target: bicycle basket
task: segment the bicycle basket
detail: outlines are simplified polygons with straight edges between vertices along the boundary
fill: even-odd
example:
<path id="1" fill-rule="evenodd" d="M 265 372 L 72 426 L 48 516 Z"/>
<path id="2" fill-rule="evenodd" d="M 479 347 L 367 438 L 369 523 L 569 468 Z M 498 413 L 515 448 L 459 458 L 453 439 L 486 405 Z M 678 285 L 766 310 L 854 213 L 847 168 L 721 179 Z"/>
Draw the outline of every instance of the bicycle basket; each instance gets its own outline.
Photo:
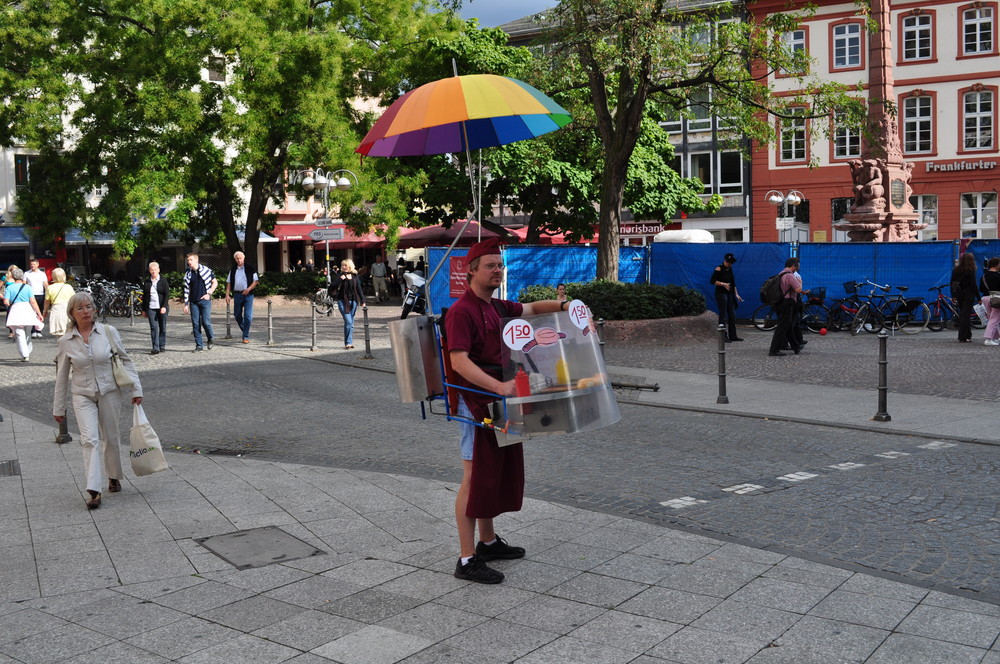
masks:
<path id="1" fill-rule="evenodd" d="M 856 294 L 857 290 L 857 285 L 855 281 L 843 282 L 843 287 L 847 295 L 852 295 Z"/>
<path id="2" fill-rule="evenodd" d="M 813 304 L 823 304 L 826 298 L 826 287 L 816 287 L 811 289 L 811 291 L 809 294 L 809 302 Z"/>

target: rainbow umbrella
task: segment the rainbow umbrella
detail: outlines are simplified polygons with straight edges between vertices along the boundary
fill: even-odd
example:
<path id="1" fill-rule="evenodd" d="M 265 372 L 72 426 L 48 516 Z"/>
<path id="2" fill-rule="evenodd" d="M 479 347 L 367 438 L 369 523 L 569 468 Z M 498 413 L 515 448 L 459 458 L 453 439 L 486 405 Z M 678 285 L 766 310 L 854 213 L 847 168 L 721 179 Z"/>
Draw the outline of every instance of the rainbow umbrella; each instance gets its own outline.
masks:
<path id="1" fill-rule="evenodd" d="M 459 152 L 497 146 L 533 138 L 559 129 L 572 121 L 569 113 L 548 97 L 526 83 L 512 78 L 488 74 L 456 76 L 432 82 L 408 92 L 394 102 L 376 122 L 355 151 L 363 155 L 386 157 L 416 156 Z"/>

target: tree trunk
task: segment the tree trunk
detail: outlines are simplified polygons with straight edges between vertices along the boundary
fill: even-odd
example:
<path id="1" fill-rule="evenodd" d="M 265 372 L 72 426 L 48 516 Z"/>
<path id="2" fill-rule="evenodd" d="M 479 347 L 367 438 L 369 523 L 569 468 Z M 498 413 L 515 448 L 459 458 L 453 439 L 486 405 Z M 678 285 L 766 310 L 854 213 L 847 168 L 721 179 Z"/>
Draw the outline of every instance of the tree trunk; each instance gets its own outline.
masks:
<path id="1" fill-rule="evenodd" d="M 621 211 L 625 184 L 624 170 L 608 163 L 602 177 L 601 197 L 599 213 L 599 227 L 600 239 L 598 245 L 597 279 L 616 281 L 618 280 Z"/>

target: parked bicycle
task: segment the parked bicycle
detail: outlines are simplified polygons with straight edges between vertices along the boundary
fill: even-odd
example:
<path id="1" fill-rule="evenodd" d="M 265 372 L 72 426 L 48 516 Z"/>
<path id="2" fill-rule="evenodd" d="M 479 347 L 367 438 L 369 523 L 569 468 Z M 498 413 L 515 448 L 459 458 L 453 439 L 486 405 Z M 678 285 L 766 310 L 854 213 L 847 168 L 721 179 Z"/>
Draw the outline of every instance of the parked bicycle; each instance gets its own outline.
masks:
<path id="1" fill-rule="evenodd" d="M 928 305 L 919 298 L 907 298 L 903 296 L 909 287 L 895 287 L 899 292 L 891 297 L 887 294 L 894 288 L 889 285 L 882 285 L 866 280 L 864 284 L 871 286 L 872 290 L 859 307 L 851 324 L 851 335 L 857 335 L 863 330 L 870 333 L 876 333 L 885 328 L 894 332 L 898 330 L 909 335 L 917 333 L 928 326 L 931 315 Z"/>
<path id="2" fill-rule="evenodd" d="M 848 330 L 858 310 L 861 305 L 861 301 L 857 294 L 857 289 L 864 285 L 863 283 L 858 283 L 851 281 L 843 284 L 846 296 L 845 298 L 837 299 L 833 300 L 830 307 L 831 314 L 830 319 L 830 331 Z"/>
<path id="3" fill-rule="evenodd" d="M 959 313 L 957 305 L 951 297 L 944 294 L 943 290 L 950 287 L 949 283 L 931 287 L 930 291 L 938 291 L 930 305 L 928 328 L 933 331 L 941 331 L 947 327 L 958 328 Z M 981 329 L 986 326 L 986 322 L 980 319 L 979 315 L 973 310 L 971 317 L 972 328 Z"/>

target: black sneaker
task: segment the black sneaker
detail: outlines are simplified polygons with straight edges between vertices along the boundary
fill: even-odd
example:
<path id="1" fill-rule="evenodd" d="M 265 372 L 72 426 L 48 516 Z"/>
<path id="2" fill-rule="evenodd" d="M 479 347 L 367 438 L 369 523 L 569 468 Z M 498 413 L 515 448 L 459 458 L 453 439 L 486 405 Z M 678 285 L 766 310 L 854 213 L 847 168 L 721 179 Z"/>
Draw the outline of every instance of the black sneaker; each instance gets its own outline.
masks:
<path id="1" fill-rule="evenodd" d="M 525 557 L 525 549 L 521 547 L 516 547 L 508 545 L 500 536 L 496 536 L 496 541 L 492 545 L 488 545 L 481 541 L 477 543 L 476 550 L 476 556 L 484 562 L 500 559 L 515 559 Z"/>
<path id="2" fill-rule="evenodd" d="M 454 574 L 456 578 L 484 584 L 496 584 L 502 582 L 505 577 L 502 573 L 487 566 L 479 556 L 473 556 L 464 566 L 461 562 L 461 558 L 458 560 Z"/>

